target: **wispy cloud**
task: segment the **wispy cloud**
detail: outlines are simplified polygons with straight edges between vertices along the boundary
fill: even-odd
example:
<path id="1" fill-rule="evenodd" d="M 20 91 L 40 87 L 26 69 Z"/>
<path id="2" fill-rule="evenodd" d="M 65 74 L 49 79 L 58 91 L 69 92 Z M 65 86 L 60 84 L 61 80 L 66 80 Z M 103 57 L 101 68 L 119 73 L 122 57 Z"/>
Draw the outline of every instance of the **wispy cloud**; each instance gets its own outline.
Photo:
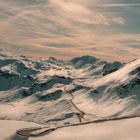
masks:
<path id="1" fill-rule="evenodd" d="M 68 59 L 75 56 L 87 54 L 92 55 L 103 58 L 110 59 L 122 59 L 129 60 L 136 57 L 140 57 L 140 51 L 139 47 L 133 47 L 133 45 L 136 46 L 134 42 L 140 39 L 140 31 L 139 27 L 140 19 L 140 13 L 137 8 L 140 4 L 138 3 L 115 3 L 115 0 L 110 1 L 100 0 L 58 0 L 40 0 L 42 1 L 34 0 L 29 1 L 27 0 L 0 0 L 0 42 L 2 41 L 4 43 L 0 43 L 0 48 L 27 55 L 39 57 L 40 56 L 50 56 L 63 57 L 64 59 Z M 129 40 L 133 40 L 133 43 L 129 44 L 126 42 Z M 126 53 L 117 54 L 122 51 Z M 133 8 L 127 8 L 131 6 Z"/>
<path id="2" fill-rule="evenodd" d="M 120 25 L 124 26 L 126 22 L 124 18 L 122 17 L 115 17 L 117 18 L 112 18 L 112 21 Z"/>
<path id="3" fill-rule="evenodd" d="M 127 7 L 140 6 L 140 3 L 115 3 L 113 4 L 108 4 L 102 6 L 104 7 Z"/>

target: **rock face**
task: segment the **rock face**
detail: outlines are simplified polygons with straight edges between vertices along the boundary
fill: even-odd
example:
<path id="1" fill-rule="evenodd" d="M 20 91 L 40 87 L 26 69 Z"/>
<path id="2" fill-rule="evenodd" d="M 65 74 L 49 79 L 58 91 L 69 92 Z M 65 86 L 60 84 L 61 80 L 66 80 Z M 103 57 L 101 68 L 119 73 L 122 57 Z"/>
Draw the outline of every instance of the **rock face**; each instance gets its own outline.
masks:
<path id="1" fill-rule="evenodd" d="M 96 118 L 105 117 L 126 115 L 135 115 L 136 113 L 140 113 L 140 59 L 131 62 L 127 64 L 123 64 L 120 62 L 115 62 L 109 63 L 91 56 L 77 57 L 68 62 L 61 61 L 56 59 L 52 57 L 47 60 L 35 60 L 22 56 L 18 58 L 2 54 L 0 56 L 0 104 L 1 102 L 0 109 L 4 109 L 0 114 L 0 119 L 6 119 L 27 121 L 31 121 L 39 123 L 44 123 L 55 124 L 59 123 L 64 124 L 71 124 L 77 122 L 82 122 L 86 120 L 91 120 Z M 13 110 L 8 112 L 5 110 Z"/>
<path id="2" fill-rule="evenodd" d="M 103 75 L 106 75 L 115 71 L 119 69 L 123 66 L 123 64 L 119 62 L 114 62 L 112 63 L 108 63 L 104 65 L 103 71 Z"/>
<path id="3" fill-rule="evenodd" d="M 98 60 L 94 57 L 90 56 L 83 56 L 81 57 L 77 57 L 71 60 L 72 64 L 77 68 L 80 68 L 88 64 L 93 64 Z"/>

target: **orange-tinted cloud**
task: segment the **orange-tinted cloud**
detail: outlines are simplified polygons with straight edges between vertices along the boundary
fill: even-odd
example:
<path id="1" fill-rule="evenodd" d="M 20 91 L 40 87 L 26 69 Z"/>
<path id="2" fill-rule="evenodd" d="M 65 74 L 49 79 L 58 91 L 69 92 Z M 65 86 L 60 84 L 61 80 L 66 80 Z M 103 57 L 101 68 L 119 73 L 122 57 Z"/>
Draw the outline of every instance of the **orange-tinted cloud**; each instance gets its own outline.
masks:
<path id="1" fill-rule="evenodd" d="M 121 60 L 126 61 L 130 60 L 134 58 L 140 57 L 140 48 L 138 47 L 140 43 L 140 29 L 136 26 L 140 21 L 137 17 L 140 14 L 137 8 L 140 4 L 136 3 L 132 4 L 129 4 L 124 1 L 125 3 L 115 4 L 113 0 L 110 2 L 106 2 L 106 4 L 104 0 L 99 1 L 87 0 L 41 0 L 40 3 L 36 1 L 32 0 L 30 3 L 26 0 L 24 2 L 20 0 L 18 1 L 13 0 L 5 2 L 6 1 L 2 0 L 0 2 L 1 7 L 0 10 L 0 48 L 10 51 L 16 54 L 23 54 L 34 57 L 45 57 L 54 56 L 59 58 L 68 59 L 75 56 L 84 55 L 94 55 L 98 57 L 103 58 L 110 60 Z M 132 16 L 135 12 L 136 17 Z M 119 8 L 123 6 L 123 10 Z M 132 8 L 127 9 L 128 6 Z"/>

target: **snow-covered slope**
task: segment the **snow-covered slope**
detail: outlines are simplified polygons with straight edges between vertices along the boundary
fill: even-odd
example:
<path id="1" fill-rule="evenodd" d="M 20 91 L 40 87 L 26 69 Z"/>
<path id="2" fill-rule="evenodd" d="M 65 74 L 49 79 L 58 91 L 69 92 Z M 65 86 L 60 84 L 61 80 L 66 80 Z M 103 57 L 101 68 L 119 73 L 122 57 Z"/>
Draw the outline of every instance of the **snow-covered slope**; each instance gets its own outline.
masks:
<path id="1" fill-rule="evenodd" d="M 111 63 L 88 56 L 78 57 L 73 59 L 68 62 L 61 61 L 51 57 L 47 60 L 34 60 L 23 56 L 16 58 L 17 57 L 1 54 L 0 59 L 0 119 L 5 120 L 25 121 L 29 122 L 33 122 L 49 126 L 54 125 L 52 126 L 62 127 L 68 125 L 89 123 L 97 120 L 127 117 L 136 117 L 140 115 L 140 59 L 134 60 L 128 64 L 124 64 L 120 62 L 113 62 Z"/>
<path id="2" fill-rule="evenodd" d="M 59 129 L 53 132 L 48 135 L 46 135 L 39 137 L 33 137 L 28 139 L 31 140 L 68 140 L 93 140 L 125 140 L 139 140 L 140 135 L 139 131 L 140 127 L 140 119 L 138 118 L 134 118 L 132 119 L 124 120 L 112 121 L 103 123 L 83 125 L 74 127 L 71 127 Z M 27 138 L 16 135 L 16 130 L 19 129 L 31 127 L 41 127 L 40 125 L 29 122 L 25 122 L 19 121 L 21 122 L 15 121 L 8 121 L 2 120 L 1 119 L 0 124 L 4 128 L 0 129 L 0 136 L 1 140 L 27 140 Z"/>

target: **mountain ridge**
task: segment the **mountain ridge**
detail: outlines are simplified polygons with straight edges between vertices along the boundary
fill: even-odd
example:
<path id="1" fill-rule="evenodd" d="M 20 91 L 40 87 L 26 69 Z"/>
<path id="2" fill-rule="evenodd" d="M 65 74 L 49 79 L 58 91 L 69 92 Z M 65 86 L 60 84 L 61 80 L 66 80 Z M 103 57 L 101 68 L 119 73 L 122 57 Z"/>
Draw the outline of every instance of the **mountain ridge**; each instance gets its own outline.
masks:
<path id="1" fill-rule="evenodd" d="M 50 58 L 47 60 L 34 60 L 30 58 L 23 57 L 10 57 L 6 55 L 0 57 L 0 82 L 2 83 L 0 87 L 0 109 L 4 110 L 0 114 L 0 119 L 11 120 L 15 120 L 30 121 L 38 123 L 51 124 L 55 125 L 59 124 L 68 124 L 79 123 L 79 114 L 84 116 L 80 118 L 81 122 L 90 121 L 90 120 L 99 119 L 103 117 L 119 117 L 127 115 L 138 115 L 140 111 L 140 98 L 139 94 L 140 88 L 139 83 L 140 85 L 140 70 L 139 72 L 140 64 L 140 59 L 135 60 L 127 64 L 119 62 L 114 62 L 110 63 L 103 60 L 97 59 L 95 57 L 89 56 L 78 57 L 73 59 L 68 62 L 58 60 L 54 58 Z M 18 114 L 17 111 L 22 109 L 22 112 Z M 9 112 L 4 111 L 9 109 Z"/>

